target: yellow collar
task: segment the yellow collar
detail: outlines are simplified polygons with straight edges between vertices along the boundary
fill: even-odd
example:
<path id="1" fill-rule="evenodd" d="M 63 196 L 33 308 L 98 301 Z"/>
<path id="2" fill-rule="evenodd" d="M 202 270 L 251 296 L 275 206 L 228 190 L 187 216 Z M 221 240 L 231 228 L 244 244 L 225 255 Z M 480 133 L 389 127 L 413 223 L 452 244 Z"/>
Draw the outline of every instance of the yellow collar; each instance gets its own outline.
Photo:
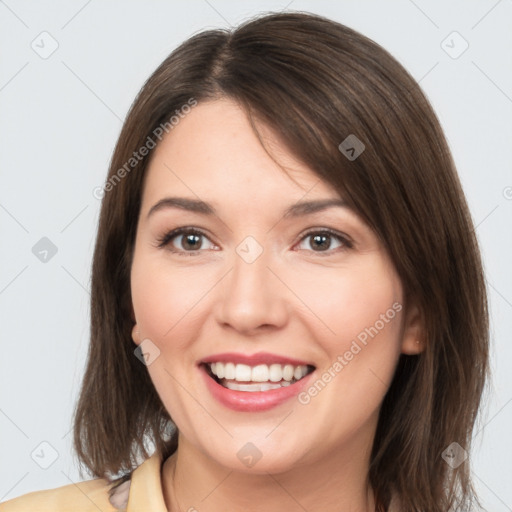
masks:
<path id="1" fill-rule="evenodd" d="M 153 512 L 167 512 L 164 501 L 161 480 L 162 458 L 158 453 L 155 453 L 132 472 L 131 478 L 115 488 L 113 495 L 109 497 L 109 501 L 116 511 L 121 512 L 137 512 L 145 510 L 150 510 Z"/>

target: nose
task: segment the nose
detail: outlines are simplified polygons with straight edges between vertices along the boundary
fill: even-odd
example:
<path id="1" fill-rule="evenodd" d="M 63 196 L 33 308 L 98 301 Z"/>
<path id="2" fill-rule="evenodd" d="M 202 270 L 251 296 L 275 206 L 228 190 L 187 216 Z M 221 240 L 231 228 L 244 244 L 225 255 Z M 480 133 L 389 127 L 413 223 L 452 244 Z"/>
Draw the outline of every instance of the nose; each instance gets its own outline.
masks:
<path id="1" fill-rule="evenodd" d="M 233 265 L 231 270 L 222 281 L 220 291 L 220 299 L 217 304 L 216 317 L 217 321 L 225 328 L 229 327 L 246 335 L 254 335 L 264 330 L 282 328 L 288 320 L 290 304 L 287 300 L 287 293 L 290 293 L 277 275 L 265 250 L 256 260 L 250 263 L 235 253 L 233 259 Z"/>

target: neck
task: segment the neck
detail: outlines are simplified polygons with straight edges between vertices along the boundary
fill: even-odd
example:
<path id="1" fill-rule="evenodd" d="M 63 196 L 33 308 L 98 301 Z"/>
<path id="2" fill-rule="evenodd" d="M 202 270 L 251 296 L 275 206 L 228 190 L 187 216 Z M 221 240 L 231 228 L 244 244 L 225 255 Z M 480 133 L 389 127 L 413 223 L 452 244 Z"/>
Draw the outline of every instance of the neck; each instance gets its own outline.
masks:
<path id="1" fill-rule="evenodd" d="M 369 455 L 358 443 L 353 443 L 323 456 L 318 463 L 306 465 L 298 465 L 287 471 L 273 474 L 269 472 L 258 474 L 243 472 L 224 467 L 192 445 L 180 435 L 177 451 L 165 461 L 162 470 L 162 483 L 165 503 L 169 512 L 224 512 L 228 503 L 230 511 L 275 512 L 290 511 L 327 512 L 345 510 L 356 512 L 370 512 L 375 510 L 374 497 L 367 480 Z"/>

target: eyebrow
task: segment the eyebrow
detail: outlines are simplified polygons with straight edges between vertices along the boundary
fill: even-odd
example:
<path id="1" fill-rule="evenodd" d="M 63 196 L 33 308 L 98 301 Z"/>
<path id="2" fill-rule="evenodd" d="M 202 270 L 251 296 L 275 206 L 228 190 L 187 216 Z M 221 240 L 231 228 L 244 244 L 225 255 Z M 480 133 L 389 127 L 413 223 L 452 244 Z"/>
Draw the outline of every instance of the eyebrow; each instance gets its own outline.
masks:
<path id="1" fill-rule="evenodd" d="M 162 210 L 170 208 L 174 208 L 206 215 L 217 215 L 215 208 L 209 203 L 199 200 L 182 197 L 167 197 L 158 201 L 149 211 L 147 217 L 148 218 L 156 212 Z M 347 204 L 344 200 L 337 198 L 317 200 L 296 203 L 288 207 L 284 212 L 283 216 L 284 218 L 304 216 L 328 209 L 334 207 L 349 208 Z"/>

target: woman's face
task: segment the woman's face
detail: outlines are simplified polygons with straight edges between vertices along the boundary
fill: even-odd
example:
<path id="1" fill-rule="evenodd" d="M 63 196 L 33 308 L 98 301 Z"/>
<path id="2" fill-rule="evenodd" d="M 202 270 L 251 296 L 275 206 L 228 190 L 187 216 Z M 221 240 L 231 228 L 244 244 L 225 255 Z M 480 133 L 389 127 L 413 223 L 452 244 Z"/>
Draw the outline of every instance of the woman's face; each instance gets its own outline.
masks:
<path id="1" fill-rule="evenodd" d="M 196 105 L 154 149 L 144 187 L 131 275 L 131 287 L 136 323 L 132 337 L 146 355 L 149 374 L 164 405 L 180 431 L 180 444 L 223 466 L 243 471 L 276 472 L 322 460 L 359 457 L 368 458 L 381 402 L 389 386 L 400 352 L 417 352 L 415 320 L 402 307 L 402 287 L 392 263 L 372 230 L 352 211 L 341 203 L 318 207 L 317 202 L 340 201 L 340 196 L 303 164 L 294 159 L 268 127 L 258 127 L 276 159 L 286 167 L 293 180 L 265 153 L 241 108 L 228 99 Z"/>

